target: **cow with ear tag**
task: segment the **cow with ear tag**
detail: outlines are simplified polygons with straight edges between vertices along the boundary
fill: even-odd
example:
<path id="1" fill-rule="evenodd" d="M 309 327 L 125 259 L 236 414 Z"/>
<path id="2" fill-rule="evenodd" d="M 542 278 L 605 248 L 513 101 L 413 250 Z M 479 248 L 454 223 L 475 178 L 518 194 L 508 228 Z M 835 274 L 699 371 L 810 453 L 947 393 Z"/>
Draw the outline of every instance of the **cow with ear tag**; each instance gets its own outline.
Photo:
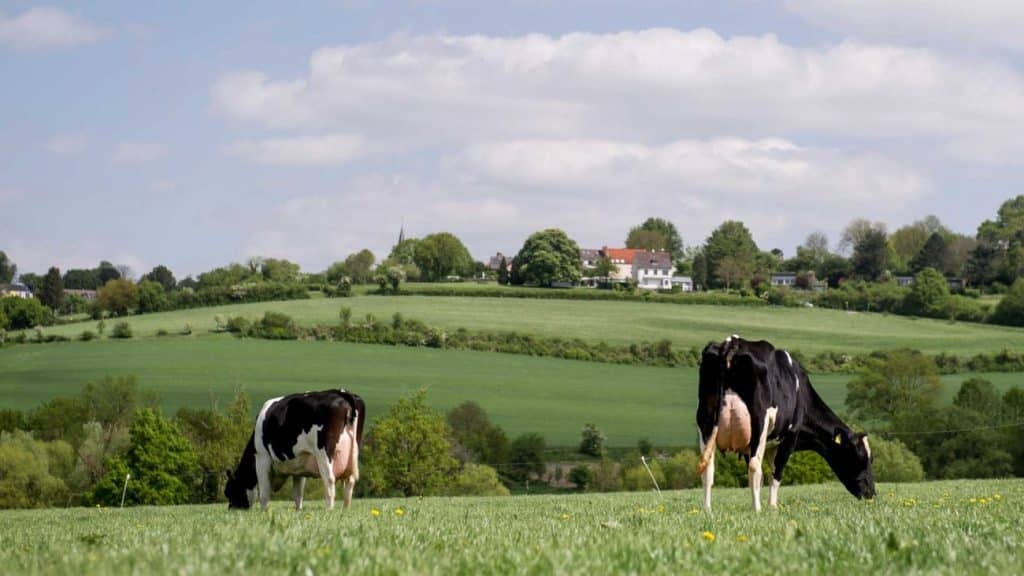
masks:
<path id="1" fill-rule="evenodd" d="M 699 376 L 697 422 L 701 453 L 698 474 L 702 476 L 704 492 L 704 508 L 710 512 L 715 450 L 741 453 L 748 461 L 748 474 L 755 512 L 761 509 L 762 466 L 767 442 L 778 442 L 769 494 L 769 505 L 774 508 L 778 503 L 778 491 L 788 459 L 795 451 L 810 450 L 820 454 L 850 493 L 859 498 L 873 498 L 875 494 L 870 448 L 866 434 L 855 433 L 837 417 L 814 390 L 805 370 L 788 352 L 776 348 L 766 341 L 747 341 L 734 335 L 720 343 L 710 342 L 702 352 Z"/>

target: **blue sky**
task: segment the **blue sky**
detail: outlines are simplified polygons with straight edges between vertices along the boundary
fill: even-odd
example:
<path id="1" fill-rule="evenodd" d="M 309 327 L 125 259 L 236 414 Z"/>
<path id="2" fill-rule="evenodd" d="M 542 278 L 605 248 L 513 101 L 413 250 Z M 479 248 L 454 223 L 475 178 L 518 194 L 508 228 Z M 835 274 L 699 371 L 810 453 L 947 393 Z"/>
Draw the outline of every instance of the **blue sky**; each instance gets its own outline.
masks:
<path id="1" fill-rule="evenodd" d="M 408 236 L 448 230 L 462 237 L 476 258 L 516 250 L 530 232 L 552 225 L 566 229 L 583 246 L 620 245 L 629 228 L 652 214 L 672 219 L 688 244 L 698 244 L 725 218 L 740 218 L 751 228 L 760 247 L 792 251 L 810 231 L 823 231 L 834 241 L 850 218 L 865 217 L 897 227 L 932 213 L 956 230 L 970 233 L 1007 198 L 1020 193 L 1024 147 L 1024 41 L 1014 25 L 1024 20 L 1021 3 L 990 0 L 965 5 L 921 0 L 729 0 L 721 2 L 481 2 L 340 0 L 287 6 L 277 3 L 0 2 L 0 247 L 25 271 L 91 266 L 103 259 L 132 266 L 138 274 L 163 263 L 181 276 L 257 255 L 289 258 L 315 271 L 365 246 L 384 257 L 404 219 Z"/>

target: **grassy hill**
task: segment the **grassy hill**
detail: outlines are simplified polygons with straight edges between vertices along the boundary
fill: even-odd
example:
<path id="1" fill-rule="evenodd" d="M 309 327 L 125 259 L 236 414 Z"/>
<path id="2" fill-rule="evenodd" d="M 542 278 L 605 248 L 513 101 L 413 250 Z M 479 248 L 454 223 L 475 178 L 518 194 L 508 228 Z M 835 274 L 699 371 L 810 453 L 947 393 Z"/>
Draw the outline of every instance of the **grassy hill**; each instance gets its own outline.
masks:
<path id="1" fill-rule="evenodd" d="M 751 339 L 767 339 L 779 346 L 808 353 L 824 351 L 859 353 L 903 347 L 915 348 L 930 354 L 944 352 L 965 355 L 1024 347 L 1024 329 L 877 314 L 801 308 L 747 307 L 505 298 L 407 296 L 387 297 L 365 295 L 344 299 L 318 299 L 248 304 L 168 312 L 127 318 L 137 337 L 151 337 L 161 328 L 175 334 L 189 322 L 197 333 L 209 333 L 215 326 L 215 315 L 258 317 L 268 310 L 287 313 L 302 324 L 337 323 L 339 307 L 349 306 L 356 320 L 369 313 L 386 322 L 396 311 L 434 326 L 483 330 L 507 330 L 547 336 L 622 343 L 668 339 L 678 347 L 699 346 L 735 333 Z M 74 337 L 87 329 L 95 331 L 95 321 L 48 328 L 46 332 Z"/>
<path id="2" fill-rule="evenodd" d="M 316 342 L 241 340 L 225 335 L 197 337 L 20 345 L 0 349 L 0 408 L 29 409 L 54 396 L 77 394 L 84 383 L 107 376 L 136 375 L 142 388 L 158 391 L 168 413 L 182 406 L 206 407 L 215 399 L 225 403 L 236 388 L 244 388 L 256 403 L 282 393 L 344 386 L 361 394 L 368 402 L 371 418 L 382 413 L 397 397 L 424 386 L 429 388 L 428 399 L 437 409 L 447 409 L 465 400 L 477 401 L 512 435 L 524 432 L 540 432 L 556 447 L 577 445 L 582 425 L 593 421 L 607 434 L 609 446 L 631 446 L 644 436 L 661 445 L 695 444 L 693 417 L 696 407 L 696 369 L 627 366 L 491 353 Z M 828 403 L 841 409 L 848 375 L 814 375 L 811 380 Z M 983 374 L 1002 388 L 1024 383 L 1022 374 Z M 965 376 L 945 377 L 947 402 Z"/>
<path id="3" fill-rule="evenodd" d="M 784 574 L 1024 574 L 1024 516 L 1019 513 L 1024 487 L 1018 479 L 879 485 L 879 497 L 870 502 L 854 500 L 836 483 L 781 488 L 781 510 L 754 515 L 746 489 L 714 489 L 715 514 L 700 513 L 698 490 L 665 493 L 664 499 L 650 493 L 484 498 L 448 498 L 356 500 L 349 511 L 324 511 L 322 501 L 309 501 L 305 512 L 294 512 L 287 502 L 274 502 L 269 512 L 229 512 L 224 505 L 123 509 L 0 511 L 0 561 L 5 573 L 74 574 L 331 574 L 354 573 L 381 574 L 705 574 L 779 573 Z"/>

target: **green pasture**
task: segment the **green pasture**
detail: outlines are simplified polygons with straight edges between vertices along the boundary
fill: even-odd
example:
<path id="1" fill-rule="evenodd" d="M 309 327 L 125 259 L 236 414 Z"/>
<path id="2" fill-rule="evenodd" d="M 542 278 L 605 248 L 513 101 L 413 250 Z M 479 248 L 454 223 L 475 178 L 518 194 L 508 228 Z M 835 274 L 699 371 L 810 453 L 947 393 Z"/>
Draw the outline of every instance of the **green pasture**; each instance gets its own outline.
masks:
<path id="1" fill-rule="evenodd" d="M 881 485 L 875 501 L 855 501 L 838 483 L 781 488 L 781 509 L 753 514 L 747 489 L 714 489 L 714 514 L 700 512 L 698 489 L 664 494 L 637 493 L 491 498 L 448 498 L 356 500 L 349 511 L 326 511 L 320 501 L 308 501 L 306 511 L 294 511 L 288 502 L 273 502 L 269 511 L 230 512 L 223 505 L 122 509 L 89 508 L 0 512 L 0 566 L 8 574 L 605 574 L 1024 574 L 1024 484 L 1017 479 Z"/>
<path id="2" fill-rule="evenodd" d="M 108 376 L 136 375 L 141 388 L 158 392 L 166 411 L 172 412 L 183 406 L 202 408 L 218 400 L 223 406 L 237 388 L 247 391 L 257 405 L 264 399 L 290 392 L 339 387 L 355 390 L 367 400 L 371 419 L 384 411 L 399 396 L 426 386 L 430 403 L 442 411 L 468 399 L 480 403 L 508 433 L 540 432 L 552 446 L 575 446 L 584 423 L 595 422 L 608 437 L 609 446 L 631 446 L 644 436 L 661 445 L 695 444 L 693 417 L 696 407 L 697 369 L 628 366 L 492 353 L 305 341 L 269 341 L 214 336 L 15 345 L 0 349 L 0 408 L 30 409 L 55 396 L 77 394 L 84 383 Z M 834 407 L 841 410 L 849 375 L 812 375 L 816 390 Z M 1024 382 L 1024 374 L 984 374 L 1002 389 Z M 947 402 L 962 381 L 974 375 L 944 376 Z"/>
<path id="3" fill-rule="evenodd" d="M 520 298 L 407 296 L 391 297 L 366 295 L 343 299 L 318 299 L 233 305 L 127 317 L 136 337 L 150 338 L 160 329 L 178 334 L 188 323 L 197 334 L 208 334 L 216 328 L 215 317 L 245 316 L 255 319 L 268 310 L 287 313 L 303 325 L 336 323 L 341 306 L 351 307 L 355 322 L 372 313 L 380 321 L 389 321 L 395 311 L 438 327 L 496 331 L 507 330 L 549 337 L 576 338 L 620 344 L 668 339 L 677 347 L 702 346 L 711 340 L 721 340 L 734 333 L 749 339 L 768 339 L 780 347 L 810 353 L 825 351 L 860 353 L 903 347 L 914 348 L 930 354 L 945 352 L 961 356 L 1024 348 L 1024 329 L 879 314 L 803 308 L 745 307 L 629 302 L 524 299 Z M 75 337 L 86 329 L 96 332 L 96 323 L 91 321 L 48 328 L 43 331 Z M 107 331 L 117 321 L 107 319 Z"/>

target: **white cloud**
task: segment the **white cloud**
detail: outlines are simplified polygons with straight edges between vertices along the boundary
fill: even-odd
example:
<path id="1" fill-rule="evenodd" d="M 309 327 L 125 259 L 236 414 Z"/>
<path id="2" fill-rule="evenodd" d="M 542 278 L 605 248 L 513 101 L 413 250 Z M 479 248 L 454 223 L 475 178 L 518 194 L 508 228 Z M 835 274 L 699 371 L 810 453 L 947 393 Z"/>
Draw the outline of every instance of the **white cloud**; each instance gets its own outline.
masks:
<path id="1" fill-rule="evenodd" d="M 232 143 L 226 150 L 229 154 L 263 164 L 280 165 L 328 165 L 345 163 L 361 155 L 364 150 L 364 140 L 359 136 L 347 134 L 330 134 L 332 135 L 258 140 L 242 140 Z"/>
<path id="2" fill-rule="evenodd" d="M 967 2 L 941 0 L 786 0 L 787 8 L 814 24 L 865 38 L 899 42 L 939 44 L 1002 49 L 1018 52 L 1024 50 L 1024 36 L 1021 32 L 1021 24 L 1024 20 L 1024 4 L 1018 0 L 974 0 Z"/>
<path id="3" fill-rule="evenodd" d="M 687 137 L 712 138 L 725 134 L 754 139 L 779 136 L 792 140 L 843 140 L 951 154 L 963 160 L 1014 163 L 1024 158 L 1024 77 L 1014 69 L 988 61 L 956 58 L 927 50 L 849 41 L 825 48 L 799 48 L 782 43 L 774 36 L 723 38 L 710 30 L 681 31 L 659 29 L 602 35 L 577 33 L 558 37 L 535 35 L 503 38 L 480 36 L 394 36 L 381 42 L 324 48 L 313 52 L 307 73 L 299 78 L 276 80 L 257 70 L 226 74 L 210 90 L 215 108 L 230 118 L 276 130 L 318 131 L 331 130 L 364 134 L 389 146 L 450 147 L 499 140 L 528 139 L 604 139 L 656 143 Z"/>
<path id="4" fill-rule="evenodd" d="M 0 42 L 21 50 L 35 50 L 51 48 L 70 47 L 94 43 L 109 34 L 109 30 L 91 23 L 83 18 L 55 7 L 34 7 L 17 16 L 9 17 L 0 11 Z"/>
<path id="5" fill-rule="evenodd" d="M 85 135 L 78 133 L 70 133 L 66 134 L 59 134 L 48 139 L 44 146 L 49 151 L 58 155 L 71 155 L 76 154 L 85 149 L 87 142 Z"/>
<path id="6" fill-rule="evenodd" d="M 164 145 L 158 142 L 146 141 L 123 141 L 119 143 L 114 156 L 114 161 L 119 163 L 134 164 L 149 162 L 163 157 L 166 153 L 166 149 Z"/>
<path id="7" fill-rule="evenodd" d="M 279 205 L 265 220 L 255 223 L 248 248 L 251 254 L 291 255 L 308 268 L 315 270 L 366 246 L 382 257 L 394 243 L 400 219 L 404 217 L 407 235 L 419 235 L 447 229 L 458 234 L 479 259 L 497 250 L 515 251 L 530 232 L 547 227 L 565 228 L 581 244 L 596 246 L 621 242 L 629 227 L 652 215 L 669 218 L 679 226 L 687 242 L 698 243 L 727 217 L 745 220 L 763 246 L 785 246 L 800 241 L 809 229 L 820 229 L 836 233 L 854 214 L 888 220 L 930 193 L 928 180 L 910 169 L 871 154 L 846 154 L 835 150 L 802 148 L 782 140 L 719 139 L 678 141 L 656 146 L 605 140 L 547 140 L 511 141 L 474 145 L 445 159 L 437 179 L 371 177 L 352 180 L 333 192 L 292 198 Z"/>

